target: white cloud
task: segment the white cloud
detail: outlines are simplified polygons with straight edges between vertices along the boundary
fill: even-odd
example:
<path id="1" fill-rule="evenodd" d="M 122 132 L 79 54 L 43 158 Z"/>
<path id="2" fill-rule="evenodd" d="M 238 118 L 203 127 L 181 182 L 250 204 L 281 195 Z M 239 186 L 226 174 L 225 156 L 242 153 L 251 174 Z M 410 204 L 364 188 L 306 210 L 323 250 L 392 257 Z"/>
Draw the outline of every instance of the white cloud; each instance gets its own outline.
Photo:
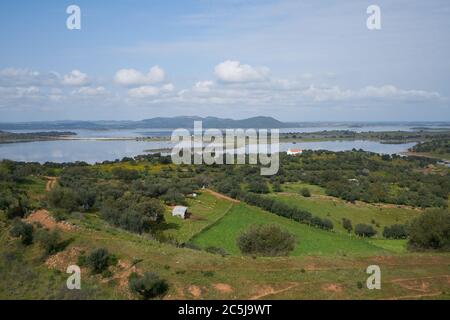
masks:
<path id="1" fill-rule="evenodd" d="M 24 86 L 48 86 L 57 85 L 60 80 L 59 75 L 53 72 L 42 74 L 37 71 L 27 69 L 11 68 L 6 68 L 1 70 L 0 71 L 0 86 L 9 86 L 13 87 Z"/>
<path id="2" fill-rule="evenodd" d="M 435 92 L 430 92 L 422 90 L 408 90 L 400 89 L 392 85 L 386 85 L 378 87 L 372 86 L 367 86 L 358 90 L 341 89 L 337 86 L 327 87 L 317 87 L 312 85 L 307 89 L 302 91 L 300 94 L 317 102 L 330 101 L 336 101 L 360 99 L 372 100 L 374 99 L 393 100 L 421 100 L 440 99 L 439 93 Z"/>
<path id="3" fill-rule="evenodd" d="M 386 85 L 380 87 L 368 86 L 362 89 L 358 93 L 358 97 L 369 98 L 386 98 L 390 97 L 409 98 L 432 99 L 436 99 L 440 98 L 439 93 L 435 92 L 430 92 L 422 90 L 403 90 L 396 87 L 392 85 Z"/>
<path id="4" fill-rule="evenodd" d="M 211 91 L 211 89 L 214 85 L 214 82 L 212 81 L 198 81 L 200 82 L 196 82 L 192 89 L 195 92 L 203 93 L 207 93 Z"/>
<path id="5" fill-rule="evenodd" d="M 104 94 L 106 91 L 104 87 L 103 86 L 100 86 L 96 87 L 82 87 L 77 90 L 72 92 L 74 94 L 78 94 L 88 96 L 94 96 Z"/>
<path id="6" fill-rule="evenodd" d="M 138 70 L 132 69 L 122 69 L 117 71 L 114 78 L 115 82 L 118 84 L 126 86 L 136 86 L 150 84 L 158 83 L 164 81 L 165 73 L 163 69 L 158 66 L 153 66 L 146 75 Z"/>
<path id="7" fill-rule="evenodd" d="M 161 88 L 162 91 L 167 92 L 173 92 L 175 88 L 173 84 L 172 83 L 168 83 L 164 85 Z"/>
<path id="8" fill-rule="evenodd" d="M 0 71 L 0 76 L 3 77 L 8 77 L 12 78 L 19 77 L 34 77 L 39 75 L 39 72 L 26 69 L 6 68 L 1 70 Z"/>
<path id="9" fill-rule="evenodd" d="M 89 82 L 87 74 L 80 72 L 82 71 L 77 70 L 73 70 L 68 74 L 64 75 L 62 82 L 64 85 L 73 86 L 85 86 Z"/>
<path id="10" fill-rule="evenodd" d="M 215 66 L 214 72 L 217 77 L 220 81 L 227 82 L 253 82 L 266 80 L 268 78 L 270 71 L 267 67 L 253 67 L 246 64 L 242 64 L 238 61 L 232 60 L 227 60 Z"/>
<path id="11" fill-rule="evenodd" d="M 154 97 L 160 94 L 160 89 L 156 87 L 152 86 L 142 86 L 140 87 L 139 87 L 128 90 L 128 94 L 130 97 L 137 98 L 141 98 Z"/>

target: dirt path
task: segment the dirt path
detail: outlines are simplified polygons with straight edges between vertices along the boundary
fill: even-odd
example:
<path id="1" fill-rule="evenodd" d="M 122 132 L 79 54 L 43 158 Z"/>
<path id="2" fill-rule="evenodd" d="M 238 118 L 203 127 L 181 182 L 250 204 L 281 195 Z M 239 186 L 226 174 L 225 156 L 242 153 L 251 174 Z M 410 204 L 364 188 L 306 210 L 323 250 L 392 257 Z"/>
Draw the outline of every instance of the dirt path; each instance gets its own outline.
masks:
<path id="1" fill-rule="evenodd" d="M 414 295 L 398 296 L 387 298 L 383 298 L 380 300 L 395 300 L 408 299 L 406 300 L 414 299 L 418 299 L 427 297 L 431 297 L 438 296 L 442 294 L 442 292 L 435 292 L 433 293 L 422 294 Z"/>
<path id="2" fill-rule="evenodd" d="M 47 180 L 46 184 L 45 189 L 47 192 L 53 189 L 57 181 L 57 177 L 45 176 L 43 177 Z"/>
<path id="3" fill-rule="evenodd" d="M 250 296 L 249 300 L 256 300 L 267 297 L 268 296 L 281 293 L 292 289 L 300 285 L 299 283 L 294 283 L 285 288 L 277 290 L 269 286 L 262 289 L 261 289 L 259 294 L 251 297 Z"/>
<path id="4" fill-rule="evenodd" d="M 217 192 L 210 189 L 206 189 L 202 190 L 205 191 L 209 193 L 217 198 L 227 200 L 234 203 L 240 203 L 240 201 L 232 198 L 230 197 Z"/>

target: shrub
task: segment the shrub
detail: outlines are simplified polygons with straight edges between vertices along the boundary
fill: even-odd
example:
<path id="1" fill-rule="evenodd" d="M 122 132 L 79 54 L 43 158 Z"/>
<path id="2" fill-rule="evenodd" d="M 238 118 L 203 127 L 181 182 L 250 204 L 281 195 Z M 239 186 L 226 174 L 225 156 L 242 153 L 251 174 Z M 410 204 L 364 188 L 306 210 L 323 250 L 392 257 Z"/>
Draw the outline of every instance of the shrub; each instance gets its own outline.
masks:
<path id="1" fill-rule="evenodd" d="M 267 184 L 264 180 L 260 179 L 254 179 L 256 180 L 251 180 L 249 183 L 249 189 L 251 192 L 258 193 L 268 193 L 270 192 L 269 188 Z"/>
<path id="2" fill-rule="evenodd" d="M 139 295 L 140 298 L 146 300 L 162 296 L 166 293 L 168 289 L 168 285 L 166 281 L 160 278 L 157 274 L 149 272 L 145 272 L 143 276 L 141 276 L 135 273 L 132 273 L 129 278 L 129 287 L 132 292 Z"/>
<path id="3" fill-rule="evenodd" d="M 282 190 L 280 182 L 276 181 L 272 184 L 272 188 L 273 192 L 281 192 Z"/>
<path id="4" fill-rule="evenodd" d="M 11 205 L 7 208 L 6 209 L 6 214 L 8 219 L 21 218 L 25 216 L 29 211 L 30 209 L 28 203 L 28 199 L 25 197 L 20 197 L 17 199 L 13 200 Z"/>
<path id="5" fill-rule="evenodd" d="M 420 216 L 416 218 L 411 222 L 409 230 L 409 238 L 408 247 L 413 250 L 426 249 L 430 249 L 450 251 L 450 212 L 447 210 L 431 210 L 427 211 Z"/>
<path id="6" fill-rule="evenodd" d="M 23 222 L 22 221 L 17 219 L 13 223 L 12 229 L 10 231 L 10 235 L 14 237 L 20 238 L 22 244 L 26 245 L 30 245 L 32 243 L 33 239 L 33 226 L 30 224 Z"/>
<path id="7" fill-rule="evenodd" d="M 139 172 L 136 170 L 125 169 L 123 168 L 117 167 L 112 170 L 113 175 L 118 179 L 127 181 L 131 181 L 139 178 Z"/>
<path id="8" fill-rule="evenodd" d="M 325 230 L 332 230 L 334 226 L 331 220 L 324 218 L 326 219 L 322 219 L 322 221 L 321 228 Z"/>
<path id="9" fill-rule="evenodd" d="M 343 228 L 349 232 L 351 232 L 353 229 L 352 223 L 350 219 L 344 218 L 342 220 L 342 224 Z"/>
<path id="10" fill-rule="evenodd" d="M 79 205 L 76 193 L 72 189 L 59 187 L 57 186 L 48 192 L 47 198 L 50 205 L 54 208 L 58 208 L 63 210 L 69 213 L 78 209 Z"/>
<path id="11" fill-rule="evenodd" d="M 370 237 L 374 236 L 377 232 L 371 225 L 361 224 L 357 224 L 355 227 L 355 234 L 365 237 Z"/>
<path id="12" fill-rule="evenodd" d="M 63 248 L 65 244 L 61 242 L 61 238 L 60 233 L 56 230 L 49 231 L 45 229 L 42 229 L 37 232 L 36 238 L 44 250 L 47 255 L 51 255 L 56 253 L 63 249 Z"/>
<path id="13" fill-rule="evenodd" d="M 407 238 L 408 234 L 407 226 L 405 225 L 399 224 L 395 224 L 389 227 L 385 227 L 383 231 L 383 237 L 393 239 L 403 239 Z"/>
<path id="14" fill-rule="evenodd" d="M 287 255 L 294 249 L 296 241 L 295 236 L 275 225 L 256 225 L 251 227 L 240 235 L 237 240 L 238 246 L 243 254 L 250 255 L 273 256 L 280 256 Z"/>
<path id="15" fill-rule="evenodd" d="M 301 195 L 304 197 L 311 197 L 311 194 L 309 189 L 305 187 L 306 188 L 302 188 L 300 191 Z"/>
<path id="16" fill-rule="evenodd" d="M 86 260 L 86 264 L 90 267 L 91 271 L 95 274 L 102 273 L 107 270 L 110 265 L 114 264 L 114 262 L 116 258 L 114 256 L 110 255 L 107 249 L 103 248 L 100 248 L 95 250 L 88 256 Z"/>
<path id="17" fill-rule="evenodd" d="M 332 230 L 334 226 L 333 225 L 332 221 L 328 219 L 322 219 L 318 217 L 312 217 L 310 221 L 310 224 L 316 227 L 326 230 Z"/>
<path id="18" fill-rule="evenodd" d="M 357 282 L 357 287 L 358 289 L 362 289 L 363 287 L 363 283 L 360 281 Z"/>

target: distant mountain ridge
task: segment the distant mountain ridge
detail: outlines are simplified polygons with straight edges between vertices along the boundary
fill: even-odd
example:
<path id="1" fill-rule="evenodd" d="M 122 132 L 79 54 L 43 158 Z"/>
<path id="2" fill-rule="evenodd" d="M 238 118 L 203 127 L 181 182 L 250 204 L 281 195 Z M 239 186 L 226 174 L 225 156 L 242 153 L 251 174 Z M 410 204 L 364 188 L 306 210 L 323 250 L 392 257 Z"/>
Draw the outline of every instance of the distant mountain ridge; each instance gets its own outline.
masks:
<path id="1" fill-rule="evenodd" d="M 115 129 L 130 129 L 169 128 L 173 129 L 178 128 L 192 128 L 195 121 L 202 121 L 203 127 L 207 128 L 286 128 L 296 124 L 290 123 L 282 122 L 272 117 L 260 116 L 237 120 L 225 118 L 211 117 L 185 116 L 177 117 L 159 117 L 137 121 L 46 121 L 32 122 L 10 123 L 0 123 L 0 130 L 59 130 L 82 129 L 100 130 Z"/>

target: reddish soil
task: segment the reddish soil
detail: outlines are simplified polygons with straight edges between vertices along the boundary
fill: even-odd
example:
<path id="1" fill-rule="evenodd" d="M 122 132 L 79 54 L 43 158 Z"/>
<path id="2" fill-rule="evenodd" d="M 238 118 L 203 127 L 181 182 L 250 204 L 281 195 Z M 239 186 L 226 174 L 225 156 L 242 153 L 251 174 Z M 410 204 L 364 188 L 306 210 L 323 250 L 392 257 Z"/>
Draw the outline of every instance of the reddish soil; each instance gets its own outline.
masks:
<path id="1" fill-rule="evenodd" d="M 206 189 L 202 190 L 205 191 L 209 193 L 217 198 L 227 200 L 234 203 L 240 203 L 240 201 L 227 196 L 220 193 L 214 191 L 210 189 Z"/>
<path id="2" fill-rule="evenodd" d="M 29 223 L 38 223 L 42 225 L 44 227 L 48 229 L 53 229 L 57 228 L 66 231 L 70 231 L 74 229 L 74 226 L 65 221 L 57 222 L 54 219 L 47 210 L 43 209 L 39 210 L 37 210 L 32 213 L 26 218 L 24 220 Z"/>

